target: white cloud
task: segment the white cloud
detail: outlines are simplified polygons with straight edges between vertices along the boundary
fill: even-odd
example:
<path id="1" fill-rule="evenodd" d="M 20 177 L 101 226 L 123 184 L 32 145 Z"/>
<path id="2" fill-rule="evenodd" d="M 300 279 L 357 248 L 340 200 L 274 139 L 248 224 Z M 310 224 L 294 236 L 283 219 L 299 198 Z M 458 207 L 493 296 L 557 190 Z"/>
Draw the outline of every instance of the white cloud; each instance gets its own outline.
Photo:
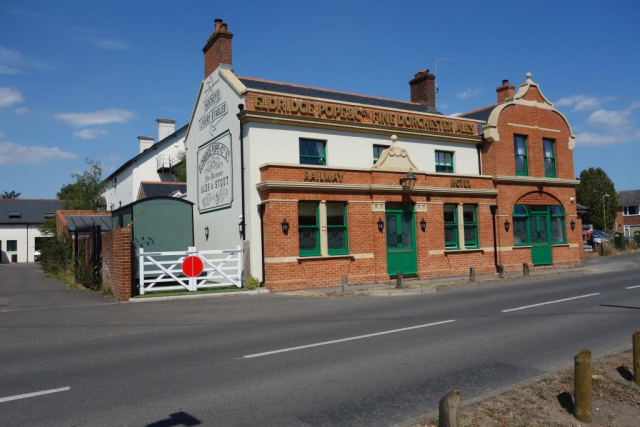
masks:
<path id="1" fill-rule="evenodd" d="M 587 119 L 587 123 L 592 126 L 617 127 L 628 125 L 630 123 L 631 109 L 619 110 L 608 110 L 600 109 L 591 113 Z"/>
<path id="2" fill-rule="evenodd" d="M 11 142 L 0 142 L 0 164 L 37 164 L 62 159 L 74 159 L 79 156 L 74 153 L 64 151 L 57 147 L 27 146 L 22 144 Z"/>
<path id="3" fill-rule="evenodd" d="M 481 92 L 479 89 L 472 89 L 470 88 L 462 92 L 457 93 L 456 96 L 459 99 L 464 99 L 469 98 L 478 94 Z"/>
<path id="4" fill-rule="evenodd" d="M 9 87 L 0 87 L 0 108 L 9 106 L 18 103 L 24 102 L 24 99 L 20 91 Z"/>
<path id="5" fill-rule="evenodd" d="M 62 121 L 73 126 L 84 126 L 99 125 L 113 123 L 124 123 L 137 116 L 136 113 L 127 110 L 119 109 L 106 109 L 93 112 L 85 113 L 59 113 L 54 116 L 55 119 Z"/>
<path id="6" fill-rule="evenodd" d="M 627 132 L 603 134 L 601 133 L 584 132 L 576 135 L 576 141 L 577 145 L 598 146 L 617 144 L 622 144 L 631 142 L 640 141 L 640 130 L 631 130 Z"/>
<path id="7" fill-rule="evenodd" d="M 29 69 L 46 70 L 49 66 L 39 61 L 32 60 L 16 51 L 12 50 L 0 45 L 0 74 L 18 74 L 24 72 L 25 69 Z"/>
<path id="8" fill-rule="evenodd" d="M 109 153 L 105 159 L 105 162 L 111 163 L 119 160 L 122 158 L 121 154 L 117 153 Z"/>
<path id="9" fill-rule="evenodd" d="M 130 46 L 128 42 L 123 40 L 109 39 L 105 38 L 89 37 L 88 39 L 92 42 L 99 48 L 105 50 L 127 50 Z"/>
<path id="10" fill-rule="evenodd" d="M 0 131 L 0 138 L 4 137 L 6 135 L 4 133 Z"/>
<path id="11" fill-rule="evenodd" d="M 29 110 L 29 109 L 25 107 L 22 107 L 15 110 L 15 112 L 16 115 L 22 115 L 26 114 Z"/>
<path id="12" fill-rule="evenodd" d="M 88 140 L 90 139 L 101 138 L 107 135 L 108 131 L 103 129 L 83 129 L 83 130 L 75 132 L 74 135 L 75 136 L 82 139 Z"/>
<path id="13" fill-rule="evenodd" d="M 603 98 L 594 97 L 582 94 L 576 95 L 559 99 L 556 103 L 556 106 L 573 106 L 573 111 L 593 110 L 600 107 L 603 104 L 610 101 L 616 99 L 612 96 L 608 96 Z"/>

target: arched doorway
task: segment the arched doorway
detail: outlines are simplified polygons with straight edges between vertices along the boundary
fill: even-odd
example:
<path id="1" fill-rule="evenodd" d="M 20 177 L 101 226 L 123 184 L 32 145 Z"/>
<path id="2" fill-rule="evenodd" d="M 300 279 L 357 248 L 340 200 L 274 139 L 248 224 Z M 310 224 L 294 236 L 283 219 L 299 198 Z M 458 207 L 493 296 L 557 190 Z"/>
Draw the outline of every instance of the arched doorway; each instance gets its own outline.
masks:
<path id="1" fill-rule="evenodd" d="M 513 206 L 513 224 L 514 246 L 530 246 L 533 266 L 542 265 L 548 265 L 553 263 L 552 245 L 566 244 L 565 213 L 559 201 L 549 194 L 540 192 L 524 194 Z"/>

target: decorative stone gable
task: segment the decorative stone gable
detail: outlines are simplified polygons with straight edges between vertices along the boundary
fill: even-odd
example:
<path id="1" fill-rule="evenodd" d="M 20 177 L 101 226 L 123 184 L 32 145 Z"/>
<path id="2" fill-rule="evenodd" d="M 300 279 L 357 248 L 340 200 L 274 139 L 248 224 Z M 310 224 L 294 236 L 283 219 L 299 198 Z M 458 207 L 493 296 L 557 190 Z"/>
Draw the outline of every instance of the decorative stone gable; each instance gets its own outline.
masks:
<path id="1" fill-rule="evenodd" d="M 390 138 L 392 142 L 391 146 L 383 151 L 378 160 L 372 169 L 377 170 L 386 170 L 406 172 L 410 170 L 418 170 L 417 166 L 412 162 L 406 149 L 400 148 L 397 144 L 397 136 L 393 134 Z"/>

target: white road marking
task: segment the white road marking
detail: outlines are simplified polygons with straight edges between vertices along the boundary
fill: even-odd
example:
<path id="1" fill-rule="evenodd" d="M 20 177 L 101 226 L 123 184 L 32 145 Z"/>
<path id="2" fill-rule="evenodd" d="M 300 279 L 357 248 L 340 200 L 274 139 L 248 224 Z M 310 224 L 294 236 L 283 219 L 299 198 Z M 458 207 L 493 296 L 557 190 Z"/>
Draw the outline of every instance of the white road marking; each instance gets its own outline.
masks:
<path id="1" fill-rule="evenodd" d="M 115 302 L 113 303 L 106 303 L 88 304 L 74 305 L 60 306 L 38 307 L 31 308 L 9 309 L 4 309 L 0 310 L 0 313 L 7 313 L 21 311 L 47 310 L 54 309 L 79 308 L 78 307 L 100 306 L 119 305 L 123 304 L 119 302 Z"/>
<path id="2" fill-rule="evenodd" d="M 63 387 L 61 388 L 53 389 L 36 392 L 0 398 L 0 403 L 28 398 L 48 394 L 71 390 L 70 387 Z"/>
<path id="3" fill-rule="evenodd" d="M 562 299 L 553 301 L 546 302 L 530 305 L 510 309 L 502 310 L 503 313 L 521 310 L 531 308 L 545 305 L 558 303 L 577 299 L 590 297 L 600 295 L 600 293 L 592 293 L 594 294 L 589 294 L 585 295 Z"/>
<path id="4" fill-rule="evenodd" d="M 639 288 L 640 286 L 640 285 L 636 285 L 636 286 L 627 287 L 624 289 L 630 289 Z"/>
<path id="5" fill-rule="evenodd" d="M 457 320 L 445 320 L 447 321 L 442 321 L 397 329 L 374 333 L 363 335 L 340 339 L 323 342 L 300 346 L 265 352 L 243 356 L 243 358 L 252 358 L 264 356 L 298 350 L 321 346 L 345 342 L 355 340 L 373 337 L 383 335 L 406 331 L 444 324 L 455 322 Z"/>

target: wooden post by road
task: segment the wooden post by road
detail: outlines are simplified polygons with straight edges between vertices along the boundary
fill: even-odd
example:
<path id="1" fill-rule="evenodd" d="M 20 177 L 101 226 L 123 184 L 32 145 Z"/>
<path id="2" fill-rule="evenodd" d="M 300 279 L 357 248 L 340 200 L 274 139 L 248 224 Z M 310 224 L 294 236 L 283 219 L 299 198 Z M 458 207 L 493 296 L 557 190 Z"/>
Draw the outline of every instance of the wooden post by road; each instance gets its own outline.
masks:
<path id="1" fill-rule="evenodd" d="M 574 391 L 575 406 L 574 415 L 577 420 L 583 422 L 591 422 L 591 392 L 592 388 L 591 383 L 591 354 L 590 350 L 583 350 L 575 356 L 574 360 L 575 366 L 574 372 L 575 382 L 575 393 Z"/>
<path id="2" fill-rule="evenodd" d="M 470 276 L 469 278 L 470 282 L 475 282 L 476 276 L 476 268 L 474 267 L 470 267 Z"/>
<path id="3" fill-rule="evenodd" d="M 530 272 L 530 268 L 528 263 L 523 263 L 523 275 L 525 276 L 529 276 Z"/>
<path id="4" fill-rule="evenodd" d="M 347 292 L 347 288 L 348 282 L 347 276 L 342 276 L 342 291 L 343 293 Z"/>
<path id="5" fill-rule="evenodd" d="M 640 386 L 640 331 L 638 331 L 633 334 L 633 370 L 634 380 L 636 384 Z"/>
<path id="6" fill-rule="evenodd" d="M 439 427 L 458 427 L 460 418 L 459 406 L 460 406 L 460 389 L 454 389 L 445 395 L 439 402 Z"/>
<path id="7" fill-rule="evenodd" d="M 396 288 L 398 289 L 402 288 L 403 284 L 403 275 L 402 271 L 398 271 L 397 274 L 397 283 Z"/>

